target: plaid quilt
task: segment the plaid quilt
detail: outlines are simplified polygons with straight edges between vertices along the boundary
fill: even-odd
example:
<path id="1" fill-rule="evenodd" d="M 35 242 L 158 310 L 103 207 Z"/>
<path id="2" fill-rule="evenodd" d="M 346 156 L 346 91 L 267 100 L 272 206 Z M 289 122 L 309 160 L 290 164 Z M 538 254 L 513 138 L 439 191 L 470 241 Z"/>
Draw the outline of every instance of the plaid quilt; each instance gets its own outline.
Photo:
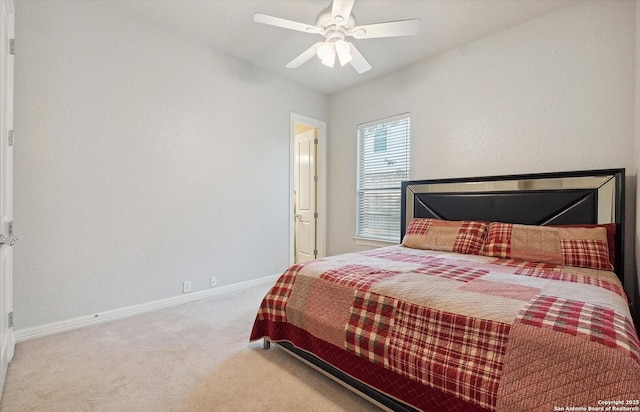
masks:
<path id="1" fill-rule="evenodd" d="M 506 411 L 553 410 L 557 407 L 599 407 L 603 401 L 618 400 L 636 402 L 640 399 L 640 343 L 631 318 L 625 294 L 616 275 L 608 271 L 415 249 L 395 246 L 359 253 L 340 255 L 292 266 L 279 279 L 264 299 L 258 311 L 250 339 L 270 338 L 275 341 L 286 341 L 321 358 L 351 376 L 419 410 L 502 410 Z"/>

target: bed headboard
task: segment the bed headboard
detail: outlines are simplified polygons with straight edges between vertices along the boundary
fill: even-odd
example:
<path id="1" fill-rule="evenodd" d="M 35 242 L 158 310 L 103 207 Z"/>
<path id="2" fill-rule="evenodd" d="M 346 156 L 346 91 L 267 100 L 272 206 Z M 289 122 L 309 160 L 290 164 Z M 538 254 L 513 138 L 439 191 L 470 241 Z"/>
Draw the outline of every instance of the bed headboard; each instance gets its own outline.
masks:
<path id="1" fill-rule="evenodd" d="M 518 175 L 493 176 L 474 178 L 466 178 L 408 181 L 402 183 L 401 237 L 403 238 L 409 222 L 416 217 L 424 217 L 447 220 L 475 220 L 540 225 L 591 224 L 616 223 L 615 271 L 619 278 L 624 282 L 624 168 L 601 170 Z"/>

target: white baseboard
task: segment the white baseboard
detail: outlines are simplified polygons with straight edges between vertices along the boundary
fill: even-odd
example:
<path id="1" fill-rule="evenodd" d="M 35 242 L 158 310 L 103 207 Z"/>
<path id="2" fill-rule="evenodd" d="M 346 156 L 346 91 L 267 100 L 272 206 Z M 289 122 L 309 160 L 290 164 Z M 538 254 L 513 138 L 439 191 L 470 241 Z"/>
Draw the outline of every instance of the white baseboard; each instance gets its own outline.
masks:
<path id="1" fill-rule="evenodd" d="M 42 337 L 62 332 L 134 316 L 186 303 L 193 301 L 265 284 L 274 283 L 278 279 L 279 275 L 273 275 L 257 279 L 185 294 L 173 297 L 117 309 L 104 312 L 88 316 L 84 316 L 72 319 L 14 331 L 16 343 L 35 338 Z"/>

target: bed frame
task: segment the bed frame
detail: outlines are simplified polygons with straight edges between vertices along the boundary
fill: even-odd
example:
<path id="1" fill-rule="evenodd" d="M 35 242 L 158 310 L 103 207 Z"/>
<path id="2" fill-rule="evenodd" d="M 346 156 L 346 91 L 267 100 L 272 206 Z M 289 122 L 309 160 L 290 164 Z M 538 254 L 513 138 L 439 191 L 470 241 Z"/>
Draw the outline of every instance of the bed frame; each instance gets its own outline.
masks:
<path id="1" fill-rule="evenodd" d="M 412 218 L 425 217 L 447 220 L 476 220 L 541 225 L 586 224 L 616 223 L 615 248 L 615 273 L 624 282 L 624 169 L 599 170 L 537 174 L 492 176 L 486 177 L 408 181 L 402 183 L 401 239 Z M 279 346 L 289 353 L 384 409 L 392 411 L 414 411 L 416 410 L 354 379 L 322 361 L 311 354 L 301 350 L 286 342 L 278 342 Z M 265 338 L 263 348 L 268 349 L 270 342 Z"/>

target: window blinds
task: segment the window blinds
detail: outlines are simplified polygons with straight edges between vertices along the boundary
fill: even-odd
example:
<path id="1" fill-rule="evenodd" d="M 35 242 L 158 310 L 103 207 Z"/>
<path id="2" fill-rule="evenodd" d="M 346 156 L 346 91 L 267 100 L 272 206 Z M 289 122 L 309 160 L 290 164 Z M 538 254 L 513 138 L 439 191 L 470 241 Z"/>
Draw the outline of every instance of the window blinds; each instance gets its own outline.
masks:
<path id="1" fill-rule="evenodd" d="M 360 125 L 357 133 L 358 143 L 357 222 L 356 237 L 399 242 L 400 232 L 401 202 L 401 181 L 409 179 L 410 135 L 410 119 L 408 113 Z"/>

